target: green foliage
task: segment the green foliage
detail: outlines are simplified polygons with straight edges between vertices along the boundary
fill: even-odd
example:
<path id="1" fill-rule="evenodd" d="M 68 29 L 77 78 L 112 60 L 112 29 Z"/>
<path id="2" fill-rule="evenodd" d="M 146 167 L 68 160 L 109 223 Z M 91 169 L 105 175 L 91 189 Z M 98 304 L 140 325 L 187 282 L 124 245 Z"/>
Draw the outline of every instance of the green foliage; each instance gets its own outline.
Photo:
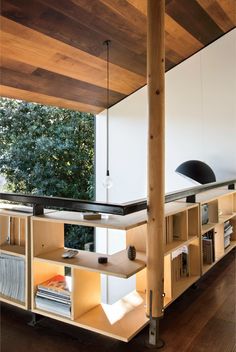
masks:
<path id="1" fill-rule="evenodd" d="M 4 190 L 19 193 L 31 193 L 39 195 L 57 196 L 70 198 L 85 199 L 93 199 L 94 195 L 94 119 L 93 115 L 55 107 L 44 106 L 39 104 L 23 102 L 23 101 L 0 98 L 0 174 L 6 178 L 7 183 Z M 75 241 L 77 249 L 82 247 L 82 241 Z M 91 231 L 85 231 L 90 234 L 90 239 L 85 239 L 90 241 L 91 237 Z M 75 239 L 75 230 L 73 230 L 73 236 Z M 83 232 L 82 237 L 86 237 Z"/>
<path id="2" fill-rule="evenodd" d="M 0 102 L 0 148 L 1 152 L 0 163 L 0 173 L 6 177 L 8 190 L 14 192 L 32 193 L 42 195 L 47 195 L 86 199 L 91 199 L 93 196 L 94 152 L 94 116 L 92 115 L 54 107 L 44 106 L 37 104 L 24 102 L 2 98 Z"/>
<path id="3" fill-rule="evenodd" d="M 75 225 L 65 225 L 66 241 L 66 247 L 80 249 L 84 250 L 85 248 L 85 244 L 92 243 L 94 242 L 94 236 L 93 238 L 94 230 L 94 229 L 90 227 L 87 227 Z"/>

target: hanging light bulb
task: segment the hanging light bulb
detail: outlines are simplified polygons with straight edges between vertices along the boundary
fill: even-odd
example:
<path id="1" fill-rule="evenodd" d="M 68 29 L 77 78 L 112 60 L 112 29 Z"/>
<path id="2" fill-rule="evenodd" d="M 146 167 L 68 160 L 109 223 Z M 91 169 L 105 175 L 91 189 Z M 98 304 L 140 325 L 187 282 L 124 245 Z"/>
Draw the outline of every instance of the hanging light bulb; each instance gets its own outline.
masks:
<path id="1" fill-rule="evenodd" d="M 107 170 L 107 172 L 106 176 L 103 181 L 103 184 L 104 188 L 109 189 L 113 186 L 113 182 L 112 179 L 109 174 L 109 170 Z"/>
<path id="2" fill-rule="evenodd" d="M 111 176 L 110 177 L 109 164 L 109 46 L 111 42 L 110 40 L 106 40 L 103 44 L 107 46 L 107 102 L 106 121 L 106 175 L 103 181 L 103 185 L 105 189 L 109 189 L 113 186 L 113 182 Z"/>

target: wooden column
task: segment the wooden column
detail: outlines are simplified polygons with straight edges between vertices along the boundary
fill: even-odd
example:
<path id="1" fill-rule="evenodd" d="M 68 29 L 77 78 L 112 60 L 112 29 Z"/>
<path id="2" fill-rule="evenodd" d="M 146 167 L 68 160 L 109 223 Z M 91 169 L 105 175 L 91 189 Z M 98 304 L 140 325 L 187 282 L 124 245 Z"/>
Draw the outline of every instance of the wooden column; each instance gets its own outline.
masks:
<path id="1" fill-rule="evenodd" d="M 165 97 L 164 93 L 165 87 L 165 59 L 164 36 L 164 28 L 165 0 L 148 0 L 147 21 L 147 69 L 148 91 L 149 122 L 148 137 L 148 206 L 147 261 L 147 315 L 153 318 L 157 318 L 163 315 L 164 270 L 164 255 L 163 244 L 164 222 L 165 164 L 165 111 L 164 113 Z"/>

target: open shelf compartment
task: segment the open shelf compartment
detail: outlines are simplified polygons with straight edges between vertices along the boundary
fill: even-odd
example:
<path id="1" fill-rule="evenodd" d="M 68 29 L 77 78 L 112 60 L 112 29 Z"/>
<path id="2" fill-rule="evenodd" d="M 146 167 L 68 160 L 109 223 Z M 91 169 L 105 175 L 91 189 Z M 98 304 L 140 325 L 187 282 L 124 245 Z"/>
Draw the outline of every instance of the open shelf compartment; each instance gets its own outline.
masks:
<path id="1" fill-rule="evenodd" d="M 36 308 L 35 301 L 35 296 L 38 285 L 51 278 L 57 275 L 65 275 L 65 270 L 66 266 L 62 265 L 58 265 L 50 262 L 41 262 L 36 259 L 33 261 L 32 280 L 33 284 L 32 301 L 32 310 L 37 313 L 93 331 L 127 342 L 145 326 L 149 321 L 145 314 L 145 298 L 143 282 L 140 276 L 140 286 L 137 282 L 137 289 L 139 288 L 141 292 L 135 291 L 127 295 L 112 305 L 102 304 L 100 294 L 100 273 L 83 270 L 75 267 L 71 269 L 71 318 L 65 317 L 53 312 Z M 141 277 L 144 273 L 140 272 Z"/>
<path id="2" fill-rule="evenodd" d="M 12 210 L 11 207 L 7 208 L 8 205 L 2 204 L 0 206 L 0 251 L 2 270 L 1 277 L 3 285 L 1 289 L 1 280 L 0 283 L 0 301 L 8 303 L 27 310 L 30 306 L 30 263 L 29 252 L 30 248 L 29 241 L 29 225 L 30 213 L 22 211 Z M 8 266 L 13 272 L 12 277 L 7 274 Z M 4 265 L 2 265 L 6 260 L 8 264 L 3 271 Z M 23 210 L 27 210 L 25 206 Z M 23 282 L 19 282 L 19 280 L 23 280 Z M 15 206 L 17 210 L 19 207 Z M 7 278 L 9 276 L 9 283 Z M 5 278 L 3 277 L 5 272 Z M 11 284 L 12 281 L 15 284 Z M 21 296 L 25 298 L 20 298 Z"/>

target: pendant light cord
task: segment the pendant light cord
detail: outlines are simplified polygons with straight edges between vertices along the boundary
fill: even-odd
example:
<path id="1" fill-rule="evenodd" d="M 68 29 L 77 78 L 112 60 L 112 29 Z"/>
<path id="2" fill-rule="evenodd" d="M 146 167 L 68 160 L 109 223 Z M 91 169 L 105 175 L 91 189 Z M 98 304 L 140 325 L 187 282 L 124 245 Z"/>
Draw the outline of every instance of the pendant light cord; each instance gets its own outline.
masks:
<path id="1" fill-rule="evenodd" d="M 110 80 L 109 71 L 110 57 L 110 53 L 109 51 L 110 47 L 109 47 L 111 42 L 110 40 L 106 40 L 103 44 L 107 46 L 107 97 L 106 95 L 107 100 L 106 105 L 107 105 L 106 124 L 106 139 L 107 157 L 106 161 L 107 167 L 106 175 L 109 176 L 109 102 L 110 98 L 109 94 L 110 90 L 109 82 Z"/>

